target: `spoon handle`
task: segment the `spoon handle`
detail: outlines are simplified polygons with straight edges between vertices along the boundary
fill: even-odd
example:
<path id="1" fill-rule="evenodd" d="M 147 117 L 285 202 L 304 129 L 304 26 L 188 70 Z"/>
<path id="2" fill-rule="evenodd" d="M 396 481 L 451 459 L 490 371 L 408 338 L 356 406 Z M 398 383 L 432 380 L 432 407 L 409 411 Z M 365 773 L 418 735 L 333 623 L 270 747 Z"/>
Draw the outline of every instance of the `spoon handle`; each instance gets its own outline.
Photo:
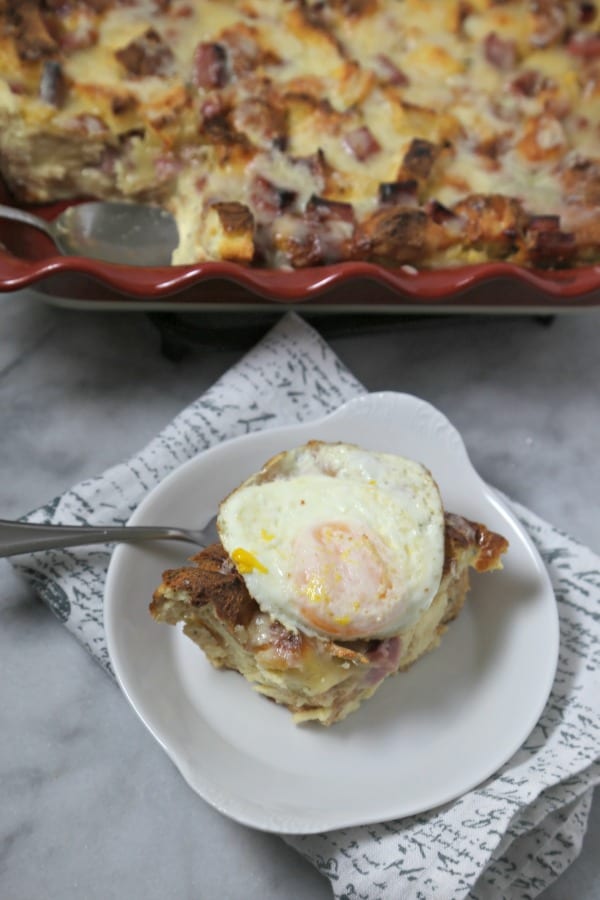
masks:
<path id="1" fill-rule="evenodd" d="M 20 209 L 0 204 L 0 218 L 8 219 L 32 226 L 42 231 L 54 240 L 50 224 L 40 217 L 32 214 Z"/>
<path id="2" fill-rule="evenodd" d="M 110 542 L 134 542 L 161 539 L 181 540 L 197 544 L 199 535 L 181 529 L 156 526 L 152 527 L 112 526 L 108 527 L 52 525 L 46 525 L 0 520 L 0 558 L 33 551 Z"/>

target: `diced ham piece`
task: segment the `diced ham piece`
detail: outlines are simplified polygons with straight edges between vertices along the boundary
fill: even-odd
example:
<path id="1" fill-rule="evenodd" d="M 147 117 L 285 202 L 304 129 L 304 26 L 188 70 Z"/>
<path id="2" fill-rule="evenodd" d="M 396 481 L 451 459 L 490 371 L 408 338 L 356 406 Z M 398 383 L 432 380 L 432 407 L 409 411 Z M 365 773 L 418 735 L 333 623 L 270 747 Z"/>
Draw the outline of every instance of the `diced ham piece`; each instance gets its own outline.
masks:
<path id="1" fill-rule="evenodd" d="M 540 215 L 531 217 L 528 223 L 528 229 L 530 232 L 534 231 L 538 233 L 543 232 L 557 231 L 560 226 L 560 218 L 556 215 Z"/>
<path id="2" fill-rule="evenodd" d="M 600 32 L 592 34 L 592 33 L 579 32 L 573 35 L 570 39 L 567 45 L 568 51 L 574 56 L 587 60 L 596 60 L 600 58 Z"/>
<path id="3" fill-rule="evenodd" d="M 150 28 L 143 34 L 115 53 L 116 57 L 130 75 L 141 77 L 150 76 L 164 76 L 170 72 L 174 59 L 171 49 L 154 29 Z"/>
<path id="4" fill-rule="evenodd" d="M 222 44 L 215 42 L 202 42 L 196 48 L 193 59 L 192 80 L 195 86 L 207 89 L 224 87 L 228 79 L 227 62 L 227 53 Z"/>
<path id="5" fill-rule="evenodd" d="M 370 667 L 366 675 L 365 681 L 367 685 L 375 685 L 397 670 L 399 662 L 402 647 L 401 640 L 397 635 L 380 641 L 376 645 L 373 649 L 367 651 L 366 655 L 370 663 Z"/>
<path id="6" fill-rule="evenodd" d="M 485 57 L 489 63 L 498 69 L 504 71 L 512 69 L 515 65 L 517 61 L 517 47 L 514 41 L 501 38 L 496 32 L 490 32 L 486 37 L 484 41 L 484 51 Z"/>
<path id="7" fill-rule="evenodd" d="M 381 146 L 370 130 L 367 126 L 361 126 L 345 134 L 344 144 L 356 159 L 362 162 L 381 150 Z"/>
<path id="8" fill-rule="evenodd" d="M 311 216 L 316 218 L 320 221 L 330 220 L 334 219 L 348 223 L 355 223 L 355 214 L 352 204 L 344 202 L 330 200 L 316 196 L 312 196 L 307 205 L 307 213 Z"/>
<path id="9" fill-rule="evenodd" d="M 597 12 L 596 4 L 593 2 L 581 2 L 579 5 L 579 21 L 583 24 L 589 24 L 596 18 Z"/>
<path id="10" fill-rule="evenodd" d="M 558 216 L 547 215 L 532 217 L 528 224 L 527 231 L 527 239 L 530 257 L 536 264 L 554 266 L 568 263 L 572 258 L 576 249 L 575 237 L 572 233 L 561 231 L 560 226 L 560 220 Z"/>
<path id="11" fill-rule="evenodd" d="M 252 182 L 251 193 L 251 203 L 257 223 L 264 224 L 271 222 L 281 211 L 291 206 L 297 197 L 296 192 L 278 187 L 267 179 L 258 175 Z"/>
<path id="12" fill-rule="evenodd" d="M 410 179 L 405 179 L 392 182 L 380 183 L 378 193 L 380 203 L 387 205 L 400 205 L 404 206 L 417 205 L 418 199 L 418 181 L 414 178 Z"/>
<path id="13" fill-rule="evenodd" d="M 357 229 L 354 209 L 351 204 L 327 199 L 315 195 L 310 198 L 304 214 L 286 213 L 275 224 L 283 227 L 276 236 L 276 243 L 279 250 L 289 263 L 296 268 L 337 262 L 353 258 L 356 251 Z"/>
<path id="14" fill-rule="evenodd" d="M 511 89 L 517 93 L 527 97 L 533 97 L 550 84 L 550 80 L 540 72 L 532 69 L 528 69 L 520 73 L 511 83 Z"/>

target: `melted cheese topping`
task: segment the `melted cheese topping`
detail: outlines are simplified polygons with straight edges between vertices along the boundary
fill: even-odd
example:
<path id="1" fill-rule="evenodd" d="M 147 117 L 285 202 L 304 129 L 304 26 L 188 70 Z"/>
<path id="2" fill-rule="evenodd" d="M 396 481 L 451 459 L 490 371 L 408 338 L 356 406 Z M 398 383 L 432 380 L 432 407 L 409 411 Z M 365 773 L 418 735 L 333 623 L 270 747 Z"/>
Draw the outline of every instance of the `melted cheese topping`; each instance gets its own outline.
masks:
<path id="1" fill-rule="evenodd" d="M 143 197 L 166 203 L 177 215 L 181 240 L 173 262 L 187 263 L 208 258 L 233 258 L 256 265 L 300 266 L 361 257 L 392 265 L 410 263 L 429 265 L 493 257 L 544 265 L 591 261 L 600 256 L 600 153 L 600 18 L 595 5 L 482 0 L 340 0 L 327 4 L 301 0 L 161 0 L 113 0 L 102 13 L 84 3 L 68 4 L 53 12 L 35 4 L 33 25 L 10 1 L 0 16 L 0 167 L 9 185 L 29 199 L 45 201 L 90 192 L 103 196 Z M 231 237 L 233 205 L 249 210 L 249 234 Z M 35 150 L 40 134 L 47 138 L 43 153 Z M 78 143 L 82 159 L 72 166 Z M 216 203 L 220 215 L 206 218 Z"/>

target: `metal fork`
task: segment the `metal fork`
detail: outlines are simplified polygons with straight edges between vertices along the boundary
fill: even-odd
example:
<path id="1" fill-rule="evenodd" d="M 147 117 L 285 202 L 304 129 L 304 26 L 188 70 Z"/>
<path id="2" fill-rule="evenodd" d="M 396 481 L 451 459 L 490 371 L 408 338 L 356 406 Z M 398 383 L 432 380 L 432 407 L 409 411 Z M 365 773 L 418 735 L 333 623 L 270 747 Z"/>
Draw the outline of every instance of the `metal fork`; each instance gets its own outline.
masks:
<path id="1" fill-rule="evenodd" d="M 194 544 L 201 548 L 218 540 L 216 528 L 216 516 L 202 529 L 188 529 L 176 527 L 154 526 L 105 526 L 69 525 L 48 525 L 6 520 L 0 520 L 0 557 L 7 557 L 28 552 L 101 543 L 140 542 L 156 540 L 172 540 L 183 541 Z"/>

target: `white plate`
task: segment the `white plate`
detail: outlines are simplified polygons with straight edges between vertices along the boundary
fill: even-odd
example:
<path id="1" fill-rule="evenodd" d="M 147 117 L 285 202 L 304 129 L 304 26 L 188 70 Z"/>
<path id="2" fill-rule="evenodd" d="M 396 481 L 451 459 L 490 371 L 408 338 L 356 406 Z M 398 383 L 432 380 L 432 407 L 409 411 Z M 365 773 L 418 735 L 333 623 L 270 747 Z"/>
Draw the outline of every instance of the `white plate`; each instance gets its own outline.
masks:
<path id="1" fill-rule="evenodd" d="M 437 650 L 418 661 L 408 672 L 391 678 L 357 712 L 332 727 L 294 725 L 289 712 L 260 696 L 236 673 L 213 670 L 200 650 L 176 628 L 152 621 L 147 607 L 164 569 L 183 564 L 190 549 L 175 543 L 118 547 L 112 557 L 105 592 L 105 624 L 110 655 L 118 680 L 130 703 L 194 790 L 220 811 L 238 821 L 271 832 L 308 833 L 407 816 L 450 801 L 487 779 L 519 748 L 539 718 L 552 686 L 558 654 L 558 619 L 554 595 L 546 570 L 526 532 L 501 500 L 475 473 L 458 433 L 441 413 L 421 400 L 405 394 L 382 393 L 362 396 L 321 421 L 247 435 L 212 448 L 180 467 L 151 492 L 132 517 L 131 524 L 175 523 L 191 527 L 201 526 L 212 516 L 221 498 L 277 452 L 313 438 L 350 441 L 375 450 L 396 452 L 427 464 L 440 485 L 446 509 L 480 521 L 508 538 L 510 545 L 502 572 L 474 576 L 470 598 Z"/>

